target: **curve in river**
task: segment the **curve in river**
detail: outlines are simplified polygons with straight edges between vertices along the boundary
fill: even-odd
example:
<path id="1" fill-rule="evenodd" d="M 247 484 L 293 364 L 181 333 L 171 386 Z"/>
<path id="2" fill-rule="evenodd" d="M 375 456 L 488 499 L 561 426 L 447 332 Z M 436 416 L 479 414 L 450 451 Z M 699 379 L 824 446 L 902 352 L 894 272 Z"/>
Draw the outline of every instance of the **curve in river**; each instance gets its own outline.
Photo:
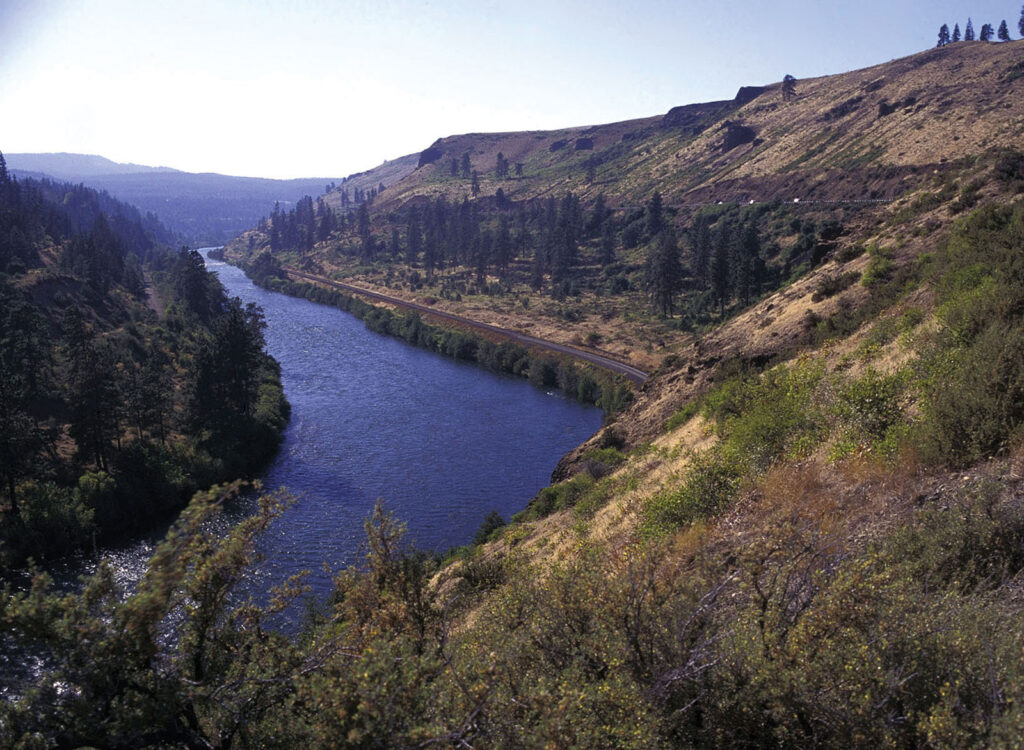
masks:
<path id="1" fill-rule="evenodd" d="M 282 365 L 282 380 L 293 411 L 279 455 L 263 476 L 266 489 L 284 486 L 300 499 L 271 529 L 260 574 L 274 583 L 301 569 L 310 569 L 314 592 L 324 594 L 331 583 L 321 564 L 336 567 L 356 561 L 363 536 L 362 524 L 378 497 L 405 523 L 418 547 L 439 552 L 470 541 L 486 514 L 493 509 L 507 519 L 546 484 L 559 457 L 595 432 L 603 419 L 599 410 L 538 389 L 526 382 L 451 360 L 367 330 L 361 321 L 337 309 L 257 288 L 238 268 L 207 258 L 208 267 L 217 273 L 229 294 L 262 306 L 267 320 L 267 349 Z"/>

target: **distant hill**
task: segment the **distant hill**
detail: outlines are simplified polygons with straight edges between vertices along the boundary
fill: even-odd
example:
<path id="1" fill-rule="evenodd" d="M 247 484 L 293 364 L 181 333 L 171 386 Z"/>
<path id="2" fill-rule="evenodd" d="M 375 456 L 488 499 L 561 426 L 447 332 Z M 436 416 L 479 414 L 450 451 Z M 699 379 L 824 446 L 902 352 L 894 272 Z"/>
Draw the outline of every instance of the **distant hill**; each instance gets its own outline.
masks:
<path id="1" fill-rule="evenodd" d="M 224 243 L 270 214 L 276 202 L 288 208 L 305 195 L 316 196 L 326 192 L 331 184 L 354 184 L 369 188 L 369 179 L 356 174 L 348 178 L 312 178 L 285 180 L 228 176 L 211 173 L 196 174 L 165 168 L 116 163 L 100 156 L 73 154 L 12 154 L 5 154 L 8 167 L 16 176 L 34 176 L 47 175 L 63 181 L 79 182 L 108 192 L 115 197 L 135 206 L 145 213 L 152 212 L 166 225 L 191 244 L 219 244 Z M 415 168 L 418 156 L 414 155 L 386 163 L 374 171 L 374 186 L 396 182 Z"/>
<path id="2" fill-rule="evenodd" d="M 23 153 L 6 155 L 9 167 L 23 171 L 31 171 L 46 174 L 57 178 L 69 180 L 81 180 L 85 178 L 106 175 L 163 172 L 175 172 L 179 171 L 166 167 L 153 167 L 127 163 L 118 163 L 101 156 L 69 153 Z"/>

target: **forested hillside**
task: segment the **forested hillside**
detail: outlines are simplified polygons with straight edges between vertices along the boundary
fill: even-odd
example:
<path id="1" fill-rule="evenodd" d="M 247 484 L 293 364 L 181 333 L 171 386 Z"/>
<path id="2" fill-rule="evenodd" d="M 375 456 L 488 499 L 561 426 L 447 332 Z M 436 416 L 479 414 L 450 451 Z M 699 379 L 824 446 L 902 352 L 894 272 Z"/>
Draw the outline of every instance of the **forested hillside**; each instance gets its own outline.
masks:
<path id="1" fill-rule="evenodd" d="M 261 312 L 228 297 L 195 251 L 170 249 L 171 234 L 155 219 L 92 189 L 68 184 L 10 178 L 0 154 L 0 477 L 3 482 L 0 516 L 0 569 L 7 571 L 26 560 L 65 555 L 101 539 L 140 531 L 157 519 L 181 508 L 195 490 L 252 472 L 274 450 L 287 413 L 275 364 L 263 351 Z"/>

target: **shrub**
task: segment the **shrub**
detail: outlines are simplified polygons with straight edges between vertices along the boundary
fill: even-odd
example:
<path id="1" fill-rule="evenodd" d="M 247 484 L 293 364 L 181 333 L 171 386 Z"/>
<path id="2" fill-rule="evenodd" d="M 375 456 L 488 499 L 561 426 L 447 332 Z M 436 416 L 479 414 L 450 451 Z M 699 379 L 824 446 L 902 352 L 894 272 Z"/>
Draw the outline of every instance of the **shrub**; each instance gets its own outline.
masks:
<path id="1" fill-rule="evenodd" d="M 643 510 L 642 531 L 648 535 L 656 536 L 671 532 L 680 527 L 708 517 L 734 498 L 738 490 L 742 472 L 739 464 L 720 450 L 712 450 L 694 457 L 680 484 L 674 487 L 670 486 L 648 500 Z"/>
<path id="2" fill-rule="evenodd" d="M 870 258 L 868 265 L 861 279 L 861 284 L 866 287 L 871 287 L 889 279 L 895 267 L 892 259 L 893 255 L 892 250 L 881 248 L 874 243 L 867 248 Z"/>

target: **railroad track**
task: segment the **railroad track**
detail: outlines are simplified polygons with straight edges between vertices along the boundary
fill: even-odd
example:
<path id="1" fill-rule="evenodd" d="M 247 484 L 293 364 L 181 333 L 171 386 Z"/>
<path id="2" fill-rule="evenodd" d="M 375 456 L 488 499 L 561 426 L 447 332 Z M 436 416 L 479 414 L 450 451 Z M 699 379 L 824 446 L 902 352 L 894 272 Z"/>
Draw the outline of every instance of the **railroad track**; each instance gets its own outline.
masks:
<path id="1" fill-rule="evenodd" d="M 527 334 L 477 321 L 458 315 L 435 309 L 429 306 L 401 299 L 316 275 L 286 267 L 282 269 L 290 276 L 317 283 L 402 308 L 416 311 L 432 317 L 450 321 L 475 329 L 489 332 L 527 346 L 567 355 L 621 375 L 637 385 L 641 385 L 649 378 L 647 373 L 624 362 L 593 352 L 531 336 Z"/>

